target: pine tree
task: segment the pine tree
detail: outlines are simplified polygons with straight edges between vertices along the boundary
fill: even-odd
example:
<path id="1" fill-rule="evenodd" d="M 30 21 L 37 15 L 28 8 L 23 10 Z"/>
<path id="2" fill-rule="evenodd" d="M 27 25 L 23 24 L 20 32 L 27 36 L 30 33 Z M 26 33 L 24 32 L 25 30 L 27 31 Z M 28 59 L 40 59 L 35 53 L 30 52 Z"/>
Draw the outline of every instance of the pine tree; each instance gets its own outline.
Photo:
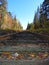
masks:
<path id="1" fill-rule="evenodd" d="M 32 23 L 28 23 L 27 28 L 26 30 L 33 31 L 34 31 L 34 24 Z"/>
<path id="2" fill-rule="evenodd" d="M 40 9 L 40 23 L 43 28 L 44 26 L 44 28 L 49 26 L 49 25 L 47 25 L 49 22 L 49 0 L 44 0 L 44 1 Z"/>
<path id="3" fill-rule="evenodd" d="M 37 29 L 40 27 L 39 20 L 39 6 L 36 13 L 35 14 L 34 19 L 33 23 L 34 21 L 34 28 Z"/>
<path id="4" fill-rule="evenodd" d="M 15 30 L 19 31 L 23 30 L 23 27 L 22 27 L 20 22 L 19 21 L 16 17 L 15 15 L 14 17 L 13 26 L 13 30 Z"/>
<path id="5" fill-rule="evenodd" d="M 4 7 L 6 8 L 7 0 L 0 0 L 0 4 Z"/>

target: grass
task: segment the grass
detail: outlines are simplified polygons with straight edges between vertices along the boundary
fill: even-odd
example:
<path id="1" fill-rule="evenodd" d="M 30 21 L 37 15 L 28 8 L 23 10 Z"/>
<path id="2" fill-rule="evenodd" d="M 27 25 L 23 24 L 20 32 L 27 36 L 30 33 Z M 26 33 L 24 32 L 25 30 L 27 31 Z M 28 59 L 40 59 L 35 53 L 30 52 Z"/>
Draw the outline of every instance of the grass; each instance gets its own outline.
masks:
<path id="1" fill-rule="evenodd" d="M 23 51 L 30 52 L 37 52 L 41 51 L 39 52 L 45 51 L 49 51 L 49 47 L 45 47 L 44 49 L 44 47 L 36 46 L 30 46 L 32 47 L 26 46 L 4 46 L 0 47 L 0 52 L 3 51 L 3 52 L 6 51 L 10 51 L 15 52 L 13 51 L 21 52 L 25 52 Z"/>

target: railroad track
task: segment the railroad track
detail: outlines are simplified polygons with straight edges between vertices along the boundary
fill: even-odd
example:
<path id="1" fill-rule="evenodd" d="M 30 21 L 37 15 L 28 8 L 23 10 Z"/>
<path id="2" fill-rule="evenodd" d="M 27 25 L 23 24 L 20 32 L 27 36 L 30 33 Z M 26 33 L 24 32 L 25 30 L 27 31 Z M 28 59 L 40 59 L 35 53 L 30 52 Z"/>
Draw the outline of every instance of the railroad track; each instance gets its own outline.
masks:
<path id="1" fill-rule="evenodd" d="M 25 37 L 26 39 L 27 35 L 26 37 L 27 33 L 28 35 L 31 34 L 33 35 L 31 37 L 30 35 L 31 39 L 34 39 L 33 36 L 36 37 L 37 41 L 39 39 L 43 40 L 42 39 L 47 41 L 48 40 L 49 42 L 49 36 L 47 35 L 42 34 L 38 33 L 31 32 L 24 31 L 20 32 L 15 33 L 17 32 L 14 33 L 10 33 L 0 36 L 0 42 L 4 40 L 12 39 L 10 38 L 13 37 L 13 39 L 15 35 L 15 38 L 21 39 L 22 36 L 22 38 Z M 25 36 L 23 36 L 24 34 L 25 34 Z M 27 37 L 29 38 L 29 36 Z M 20 36 L 21 36 L 21 37 L 20 38 Z M 35 41 L 36 41 L 36 40 L 35 39 Z M 41 41 L 40 40 L 40 42 L 41 42 Z"/>

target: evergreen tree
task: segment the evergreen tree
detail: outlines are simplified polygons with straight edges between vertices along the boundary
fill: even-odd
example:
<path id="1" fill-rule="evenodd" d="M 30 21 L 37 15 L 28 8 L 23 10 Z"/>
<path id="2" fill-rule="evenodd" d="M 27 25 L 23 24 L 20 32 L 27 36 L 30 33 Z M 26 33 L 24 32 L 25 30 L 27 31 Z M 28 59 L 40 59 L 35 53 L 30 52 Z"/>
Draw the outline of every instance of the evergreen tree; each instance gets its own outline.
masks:
<path id="1" fill-rule="evenodd" d="M 5 8 L 6 8 L 7 0 L 0 0 L 0 4 Z"/>
<path id="2" fill-rule="evenodd" d="M 29 24 L 28 22 L 27 29 L 25 30 L 34 31 L 34 24 L 32 23 Z"/>
<path id="3" fill-rule="evenodd" d="M 41 27 L 45 27 L 44 28 L 49 26 L 49 25 L 46 24 L 49 24 L 49 0 L 44 0 L 44 1 L 40 9 L 40 21 Z"/>
<path id="4" fill-rule="evenodd" d="M 15 15 L 13 23 L 13 30 L 17 30 L 18 31 L 23 30 L 23 28 L 18 20 L 18 18 L 17 20 Z"/>
<path id="5" fill-rule="evenodd" d="M 36 13 L 35 14 L 34 19 L 33 23 L 34 21 L 34 28 L 37 29 L 40 27 L 39 20 L 39 6 Z"/>

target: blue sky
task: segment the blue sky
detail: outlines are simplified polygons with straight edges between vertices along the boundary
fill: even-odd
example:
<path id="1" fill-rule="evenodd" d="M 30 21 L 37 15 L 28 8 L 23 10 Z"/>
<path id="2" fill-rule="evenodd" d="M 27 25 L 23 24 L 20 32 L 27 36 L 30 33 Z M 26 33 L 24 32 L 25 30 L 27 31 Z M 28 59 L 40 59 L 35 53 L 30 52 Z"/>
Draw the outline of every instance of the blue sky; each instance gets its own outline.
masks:
<path id="1" fill-rule="evenodd" d="M 33 22 L 34 15 L 38 7 L 39 5 L 40 7 L 40 4 L 45 0 L 7 0 L 8 2 L 8 11 L 10 11 L 14 16 L 15 14 L 17 18 L 21 23 L 24 29 L 26 29 L 28 22 L 30 23 Z"/>

